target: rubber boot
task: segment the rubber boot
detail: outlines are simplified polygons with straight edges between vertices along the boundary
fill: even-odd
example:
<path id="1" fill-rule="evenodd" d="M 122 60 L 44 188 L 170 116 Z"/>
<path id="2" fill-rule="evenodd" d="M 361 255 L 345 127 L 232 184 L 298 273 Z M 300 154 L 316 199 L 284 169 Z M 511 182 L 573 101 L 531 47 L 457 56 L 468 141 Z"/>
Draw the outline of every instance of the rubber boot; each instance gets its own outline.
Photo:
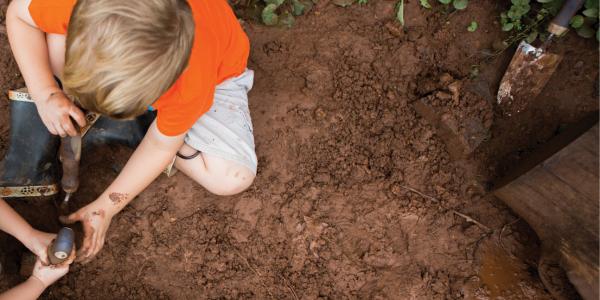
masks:
<path id="1" fill-rule="evenodd" d="M 155 118 L 157 113 L 148 111 L 143 115 L 131 120 L 117 120 L 102 116 L 97 121 L 87 132 L 83 137 L 82 143 L 83 143 L 82 149 L 84 151 L 98 145 L 109 144 L 123 145 L 134 149 L 138 146 L 145 135 L 149 127 Z"/>
<path id="2" fill-rule="evenodd" d="M 48 196 L 58 193 L 59 164 L 57 154 L 61 138 L 50 133 L 45 126 L 39 116 L 35 103 L 31 102 L 10 100 L 10 124 L 9 147 L 4 158 L 0 163 L 0 195 L 7 198 L 14 197 Z"/>
<path id="3" fill-rule="evenodd" d="M 59 191 L 60 167 L 58 159 L 58 150 L 60 146 L 60 137 L 50 134 L 40 118 L 36 107 L 25 90 L 11 92 L 10 99 L 21 99 L 10 101 L 10 115 L 11 121 L 9 147 L 5 157 L 0 163 L 0 196 L 7 198 L 18 197 L 31 197 L 56 195 Z M 156 116 L 156 112 L 149 112 L 135 119 L 124 121 L 116 120 L 105 117 L 100 117 L 85 134 L 82 141 L 84 150 L 103 144 L 119 144 L 134 148 L 139 144 Z"/>

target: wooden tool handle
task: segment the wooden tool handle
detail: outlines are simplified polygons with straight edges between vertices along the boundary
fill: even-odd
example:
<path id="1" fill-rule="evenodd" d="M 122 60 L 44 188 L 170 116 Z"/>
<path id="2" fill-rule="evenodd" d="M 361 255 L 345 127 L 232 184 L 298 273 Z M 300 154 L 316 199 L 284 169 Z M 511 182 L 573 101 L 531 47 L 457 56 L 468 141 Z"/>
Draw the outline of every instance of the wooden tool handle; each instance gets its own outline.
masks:
<path id="1" fill-rule="evenodd" d="M 562 7 L 560 11 L 551 22 L 548 27 L 548 32 L 558 36 L 562 35 L 568 28 L 569 23 L 573 16 L 580 10 L 583 5 L 585 0 L 566 0 Z"/>
<path id="2" fill-rule="evenodd" d="M 73 137 L 68 136 L 61 139 L 60 154 L 59 154 L 63 169 L 61 184 L 64 191 L 68 193 L 74 193 L 78 189 L 79 183 L 79 168 L 81 153 L 81 146 L 82 140 L 80 135 Z"/>

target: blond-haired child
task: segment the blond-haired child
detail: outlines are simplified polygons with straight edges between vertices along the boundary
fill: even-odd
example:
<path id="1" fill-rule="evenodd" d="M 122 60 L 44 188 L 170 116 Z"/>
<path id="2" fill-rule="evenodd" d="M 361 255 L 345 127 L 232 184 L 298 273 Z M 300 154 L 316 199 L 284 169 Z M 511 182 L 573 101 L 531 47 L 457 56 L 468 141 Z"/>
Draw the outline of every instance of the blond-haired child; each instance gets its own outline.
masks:
<path id="1" fill-rule="evenodd" d="M 245 190 L 255 179 L 257 164 L 247 94 L 253 84 L 253 72 L 246 68 L 250 43 L 226 0 L 12 0 L 7 15 L 7 29 L 12 50 L 43 122 L 51 133 L 63 136 L 77 133 L 69 118 L 73 118 L 81 127 L 85 122 L 82 112 L 70 98 L 83 108 L 115 118 L 125 119 L 135 117 L 149 108 L 157 111 L 157 118 L 115 181 L 93 202 L 65 218 L 65 222 L 83 222 L 85 233 L 81 258 L 88 261 L 102 248 L 111 218 L 148 186 L 164 169 L 173 166 L 216 195 L 232 195 Z M 53 74 L 62 79 L 64 91 L 57 86 Z"/>

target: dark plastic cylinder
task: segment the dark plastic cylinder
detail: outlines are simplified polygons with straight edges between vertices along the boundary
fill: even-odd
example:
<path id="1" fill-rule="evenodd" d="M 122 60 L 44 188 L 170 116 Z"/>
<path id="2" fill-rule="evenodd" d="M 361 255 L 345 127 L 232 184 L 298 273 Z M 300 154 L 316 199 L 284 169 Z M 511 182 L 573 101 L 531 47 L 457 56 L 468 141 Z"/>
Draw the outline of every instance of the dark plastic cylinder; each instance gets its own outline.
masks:
<path id="1" fill-rule="evenodd" d="M 59 232 L 52 246 L 49 254 L 51 263 L 53 264 L 62 263 L 68 258 L 72 251 L 74 246 L 74 233 L 72 229 L 67 227 L 63 227 Z"/>

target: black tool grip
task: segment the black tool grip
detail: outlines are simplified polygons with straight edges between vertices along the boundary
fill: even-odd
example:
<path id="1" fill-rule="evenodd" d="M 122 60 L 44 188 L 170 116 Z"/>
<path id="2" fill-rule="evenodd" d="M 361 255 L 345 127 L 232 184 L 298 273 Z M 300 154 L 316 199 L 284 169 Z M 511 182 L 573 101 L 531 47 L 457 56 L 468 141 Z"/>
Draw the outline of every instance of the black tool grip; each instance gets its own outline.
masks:
<path id="1" fill-rule="evenodd" d="M 561 27 L 565 29 L 568 28 L 569 23 L 573 16 L 581 9 L 583 5 L 585 0 L 566 0 L 559 12 L 552 21 L 549 27 L 549 31 L 552 33 L 559 34 L 563 33 L 556 33 L 551 29 L 553 25 Z"/>

